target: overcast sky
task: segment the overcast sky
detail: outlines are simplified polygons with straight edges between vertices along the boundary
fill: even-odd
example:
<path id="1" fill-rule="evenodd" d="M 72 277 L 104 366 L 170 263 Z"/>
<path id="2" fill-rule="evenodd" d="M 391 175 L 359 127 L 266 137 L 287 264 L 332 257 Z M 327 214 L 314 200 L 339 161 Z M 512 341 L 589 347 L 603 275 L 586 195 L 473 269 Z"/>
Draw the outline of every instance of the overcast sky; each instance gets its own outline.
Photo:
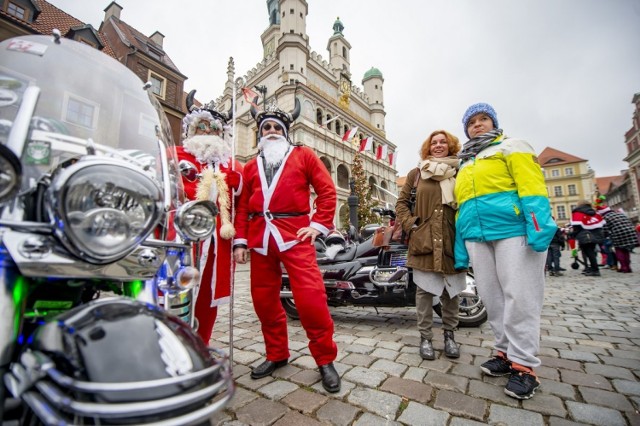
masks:
<path id="1" fill-rule="evenodd" d="M 398 146 L 398 173 L 403 176 L 415 165 L 419 147 L 432 130 L 444 128 L 466 141 L 460 120 L 466 108 L 474 102 L 488 102 L 496 109 L 500 125 L 507 135 L 528 140 L 538 153 L 548 146 L 588 160 L 597 177 L 616 175 L 627 168 L 624 135 L 631 127 L 634 108 L 631 102 L 634 93 L 640 92 L 640 0 L 333 0 L 308 0 L 307 28 L 311 49 L 328 59 L 326 47 L 335 19 L 339 16 L 345 27 L 343 34 L 352 46 L 350 58 L 353 83 L 361 87 L 363 74 L 373 65 L 383 72 L 387 138 Z M 198 89 L 197 98 L 206 101 L 217 98 L 224 88 L 228 57 L 234 56 L 237 76 L 243 75 L 262 59 L 261 33 L 269 26 L 266 0 L 116 0 L 123 8 L 121 19 L 147 35 L 157 31 L 165 35 L 164 49 L 182 73 L 189 77 L 184 90 Z M 53 4 L 75 17 L 98 28 L 111 0 L 48 0 Z"/>

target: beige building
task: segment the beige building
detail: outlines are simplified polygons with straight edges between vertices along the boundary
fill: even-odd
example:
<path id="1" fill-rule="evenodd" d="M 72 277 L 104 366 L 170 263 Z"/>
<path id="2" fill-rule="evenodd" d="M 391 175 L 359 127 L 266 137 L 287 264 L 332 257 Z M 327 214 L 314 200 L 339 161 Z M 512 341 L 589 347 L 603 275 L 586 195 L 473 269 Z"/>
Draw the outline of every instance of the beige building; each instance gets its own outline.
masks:
<path id="1" fill-rule="evenodd" d="M 596 197 L 595 172 L 588 166 L 588 161 L 552 148 L 547 147 L 540 154 L 538 159 L 544 174 L 553 215 L 561 226 L 564 221 L 569 221 L 571 217 L 571 210 L 577 206 L 579 200 L 587 200 L 591 201 Z"/>
<path id="2" fill-rule="evenodd" d="M 235 92 L 236 109 L 237 158 L 243 163 L 257 155 L 257 127 L 250 114 L 250 103 L 245 100 L 238 85 L 242 85 L 266 96 L 259 101 L 259 107 L 276 99 L 279 107 L 287 111 L 292 111 L 297 97 L 303 107 L 300 116 L 291 127 L 290 134 L 292 140 L 313 148 L 328 169 L 336 184 L 338 196 L 338 211 L 336 215 L 336 226 L 341 227 L 339 210 L 346 209 L 354 156 L 359 151 L 361 139 L 373 136 L 373 145 L 362 153 L 363 165 L 376 198 L 381 202 L 396 202 L 385 190 L 396 193 L 396 168 L 391 162 L 397 146 L 386 138 L 383 82 L 383 74 L 376 67 L 367 71 L 361 80 L 362 88 L 356 84 L 350 70 L 350 45 L 343 32 L 345 28 L 339 18 L 333 24 L 333 33 L 327 40 L 325 57 L 311 49 L 306 31 L 306 20 L 309 8 L 307 0 L 267 0 L 266 29 L 262 34 L 263 58 L 241 78 L 240 84 L 234 84 L 235 70 L 233 60 L 229 61 L 227 82 L 223 95 L 215 101 L 220 110 L 228 110 Z M 355 138 L 343 143 L 343 135 L 354 127 L 358 128 Z M 386 150 L 382 159 L 376 159 L 376 152 Z M 331 35 L 331 23 L 327 23 L 327 32 Z M 315 2 L 315 7 L 321 7 L 321 2 Z"/>

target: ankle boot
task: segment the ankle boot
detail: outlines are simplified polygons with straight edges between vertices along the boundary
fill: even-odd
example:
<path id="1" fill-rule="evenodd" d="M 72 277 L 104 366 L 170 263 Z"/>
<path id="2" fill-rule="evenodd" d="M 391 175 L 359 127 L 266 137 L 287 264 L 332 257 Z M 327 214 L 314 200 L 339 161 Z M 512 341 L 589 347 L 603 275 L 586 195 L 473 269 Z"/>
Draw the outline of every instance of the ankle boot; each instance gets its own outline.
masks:
<path id="1" fill-rule="evenodd" d="M 435 358 L 435 353 L 432 344 L 431 340 L 423 339 L 422 339 L 420 343 L 420 347 L 419 352 L 422 359 L 427 360 L 434 360 Z"/>
<path id="2" fill-rule="evenodd" d="M 450 358 L 459 358 L 460 354 L 459 348 L 457 344 L 454 339 L 454 332 L 450 330 L 444 330 L 444 351 L 446 356 Z"/>

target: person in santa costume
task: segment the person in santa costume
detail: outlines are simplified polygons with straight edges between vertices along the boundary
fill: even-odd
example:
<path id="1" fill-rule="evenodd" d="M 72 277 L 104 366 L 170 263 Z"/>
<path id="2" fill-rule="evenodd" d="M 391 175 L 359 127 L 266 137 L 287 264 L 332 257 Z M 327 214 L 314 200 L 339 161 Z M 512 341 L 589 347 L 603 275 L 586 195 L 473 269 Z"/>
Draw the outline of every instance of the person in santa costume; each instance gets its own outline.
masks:
<path id="1" fill-rule="evenodd" d="M 205 343 L 209 343 L 217 315 L 217 306 L 230 302 L 231 280 L 235 267 L 232 261 L 232 243 L 235 231 L 231 218 L 233 203 L 242 190 L 242 165 L 233 158 L 231 129 L 228 123 L 232 111 L 227 114 L 218 112 L 211 103 L 199 109 L 193 105 L 194 89 L 187 98 L 187 107 L 190 112 L 183 119 L 183 144 L 176 148 L 186 197 L 190 200 L 210 200 L 215 202 L 219 210 L 216 222 L 216 229 L 212 236 L 201 244 L 199 264 L 201 277 L 197 292 L 195 307 L 195 315 L 198 324 L 197 331 Z"/>
<path id="2" fill-rule="evenodd" d="M 234 258 L 239 263 L 247 262 L 247 249 L 251 249 L 251 293 L 255 311 L 260 321 L 266 349 L 266 360 L 251 371 L 251 378 L 258 379 L 270 375 L 274 370 L 287 364 L 289 356 L 286 314 L 280 302 L 280 293 L 282 274 L 281 264 L 286 268 L 291 282 L 291 287 L 302 325 L 309 339 L 309 349 L 319 368 L 324 389 L 332 393 L 340 391 L 340 378 L 333 364 L 337 354 L 337 347 L 333 339 L 334 326 L 329 311 L 322 276 L 316 262 L 315 239 L 320 233 L 327 235 L 334 227 L 333 220 L 336 207 L 336 188 L 325 166 L 310 148 L 291 143 L 288 136 L 289 126 L 300 114 L 300 103 L 296 98 L 294 111 L 286 114 L 273 103 L 258 114 L 253 103 L 251 113 L 258 123 L 259 155 L 245 165 L 243 175 L 244 188 L 238 203 L 235 224 L 237 233 L 234 242 Z M 316 193 L 314 212 L 311 212 L 311 185 Z"/>

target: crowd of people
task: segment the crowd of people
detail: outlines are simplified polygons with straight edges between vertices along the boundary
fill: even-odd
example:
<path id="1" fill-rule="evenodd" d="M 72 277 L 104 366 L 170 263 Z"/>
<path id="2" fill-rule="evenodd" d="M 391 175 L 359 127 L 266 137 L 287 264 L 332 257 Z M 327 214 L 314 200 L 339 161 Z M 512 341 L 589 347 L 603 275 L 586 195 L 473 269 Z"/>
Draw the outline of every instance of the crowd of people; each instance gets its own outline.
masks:
<path id="1" fill-rule="evenodd" d="M 508 137 L 499 126 L 497 113 L 490 104 L 476 103 L 463 112 L 462 125 L 468 140 L 461 146 L 457 137 L 445 130 L 434 130 L 420 146 L 420 163 L 408 175 L 396 205 L 396 219 L 409 237 L 407 262 L 416 285 L 416 312 L 420 357 L 425 360 L 435 360 L 432 300 L 438 295 L 442 303 L 442 332 L 445 357 L 459 358 L 461 349 L 454 336 L 458 324 L 459 298 L 468 268 L 473 268 L 478 292 L 486 307 L 494 339 L 495 355 L 479 367 L 488 376 L 508 376 L 504 392 L 517 399 L 530 399 L 541 385 L 534 370 L 539 366 L 540 322 L 544 296 L 545 270 L 551 276 L 562 276 L 561 251 L 578 243 L 587 276 L 600 276 L 597 252 L 602 253 L 602 262 L 622 273 L 631 272 L 629 252 L 639 244 L 632 224 L 624 214 L 611 210 L 601 198 L 594 205 L 584 200 L 573 211 L 569 227 L 560 227 L 553 219 L 544 178 L 534 150 L 526 140 Z M 218 305 L 229 301 L 230 285 L 235 265 L 250 262 L 251 296 L 264 338 L 266 358 L 249 373 L 252 379 L 264 378 L 288 363 L 290 356 L 285 312 L 279 301 L 283 265 L 287 270 L 300 319 L 309 341 L 309 351 L 317 364 L 323 388 L 332 393 L 340 391 L 342 381 L 333 363 L 338 352 L 322 277 L 315 259 L 315 238 L 333 231 L 337 191 L 326 168 L 312 149 L 290 142 L 289 129 L 301 110 L 297 98 L 294 110 L 288 114 L 272 102 L 259 112 L 253 105 L 250 111 L 258 127 L 258 155 L 242 167 L 231 156 L 229 116 L 210 108 L 192 108 L 184 120 L 185 139 L 178 149 L 186 195 L 190 199 L 210 199 L 217 203 L 221 213 L 215 234 L 202 246 L 201 279 L 195 312 L 199 325 L 198 332 L 206 343 L 210 340 Z M 311 204 L 311 187 L 316 195 Z"/>

